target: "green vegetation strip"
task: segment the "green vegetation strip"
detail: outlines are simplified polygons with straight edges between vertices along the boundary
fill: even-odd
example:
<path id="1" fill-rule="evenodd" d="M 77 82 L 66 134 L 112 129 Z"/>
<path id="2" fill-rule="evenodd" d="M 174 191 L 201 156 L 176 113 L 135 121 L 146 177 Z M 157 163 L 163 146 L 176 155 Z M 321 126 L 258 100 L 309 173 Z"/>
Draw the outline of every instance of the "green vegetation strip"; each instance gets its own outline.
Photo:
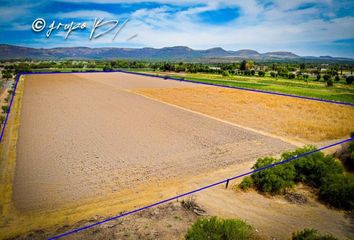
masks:
<path id="1" fill-rule="evenodd" d="M 204 83 L 219 84 L 217 85 L 228 86 L 246 88 L 250 89 L 270 91 L 275 92 L 295 95 L 322 99 L 327 100 L 331 100 L 335 101 L 344 102 L 354 103 L 354 90 L 349 89 L 345 90 L 331 89 L 329 90 L 324 87 L 323 88 L 303 87 L 297 87 L 285 85 L 279 85 L 263 83 L 243 81 L 223 80 L 203 78 L 191 77 L 188 76 L 183 78 L 184 80 Z M 170 76 L 177 79 L 181 79 L 181 76 L 177 75 Z"/>

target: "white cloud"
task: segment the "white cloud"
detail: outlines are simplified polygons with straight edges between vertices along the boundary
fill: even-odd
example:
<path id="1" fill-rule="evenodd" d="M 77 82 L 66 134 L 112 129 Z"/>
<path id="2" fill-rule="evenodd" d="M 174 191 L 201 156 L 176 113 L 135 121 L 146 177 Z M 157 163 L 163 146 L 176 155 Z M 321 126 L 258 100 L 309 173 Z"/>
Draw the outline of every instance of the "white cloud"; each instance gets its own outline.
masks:
<path id="1" fill-rule="evenodd" d="M 63 19 L 67 18 L 71 18 L 88 19 L 101 18 L 116 19 L 120 16 L 106 11 L 92 10 L 79 10 L 81 11 L 63 12 L 59 12 L 54 15 L 54 17 Z"/>
<path id="2" fill-rule="evenodd" d="M 55 13 L 54 17 L 63 19 L 67 18 L 90 19 L 97 17 L 103 17 L 107 19 L 113 19 L 129 17 L 131 20 L 113 43 L 111 34 L 89 42 L 85 33 L 73 33 L 65 42 L 60 38 L 54 38 L 46 40 L 47 44 L 55 46 L 64 44 L 76 46 L 82 45 L 87 46 L 121 46 L 125 45 L 136 46 L 160 47 L 182 45 L 198 49 L 202 49 L 220 46 L 229 49 L 252 48 L 262 52 L 276 50 L 286 50 L 299 49 L 313 45 L 329 44 L 333 41 L 340 39 L 347 39 L 354 38 L 354 17 L 336 17 L 335 12 L 338 8 L 338 3 L 330 0 L 305 0 L 291 1 L 275 0 L 272 5 L 266 7 L 256 0 L 239 0 L 235 1 L 223 0 L 157 0 L 151 1 L 162 5 L 152 9 L 140 9 L 129 15 L 123 14 L 117 15 L 109 11 L 85 10 Z M 198 14 L 207 11 L 219 10 L 228 7 L 239 8 L 240 16 L 231 22 L 217 25 L 199 21 Z M 139 0 L 84 0 L 84 2 L 107 3 L 122 3 L 126 4 L 146 2 Z M 172 5 L 184 6 L 184 10 L 176 11 Z M 9 15 L 8 10 L 0 9 L 0 13 L 5 11 L 5 16 Z M 83 2 L 78 0 L 60 0 L 70 2 Z M 304 4 L 310 4 L 304 9 L 298 9 Z M 18 25 L 18 29 L 25 29 L 25 25 Z M 325 13 L 330 20 L 321 18 Z"/>

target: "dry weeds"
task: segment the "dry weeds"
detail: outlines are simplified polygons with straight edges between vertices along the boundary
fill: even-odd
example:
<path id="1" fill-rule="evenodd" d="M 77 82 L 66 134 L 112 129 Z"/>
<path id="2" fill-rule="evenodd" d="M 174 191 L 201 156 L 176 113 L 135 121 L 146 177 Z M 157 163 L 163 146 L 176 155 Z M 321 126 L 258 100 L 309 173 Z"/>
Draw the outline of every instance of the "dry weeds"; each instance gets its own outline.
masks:
<path id="1" fill-rule="evenodd" d="M 294 140 L 317 142 L 347 137 L 351 131 L 354 131 L 354 108 L 352 107 L 280 96 L 273 96 L 268 94 L 256 93 L 232 89 L 217 87 L 202 87 L 198 88 L 184 87 L 182 88 L 156 89 L 141 89 L 135 90 L 135 92 L 155 99 L 199 112 L 244 126 Z"/>

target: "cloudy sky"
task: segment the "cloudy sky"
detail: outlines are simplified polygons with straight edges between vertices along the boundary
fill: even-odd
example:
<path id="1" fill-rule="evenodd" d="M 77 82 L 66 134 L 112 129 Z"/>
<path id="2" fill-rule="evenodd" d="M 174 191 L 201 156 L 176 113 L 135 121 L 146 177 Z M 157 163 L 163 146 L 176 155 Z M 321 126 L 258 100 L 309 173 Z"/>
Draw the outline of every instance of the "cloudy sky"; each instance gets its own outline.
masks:
<path id="1" fill-rule="evenodd" d="M 65 0 L 52 1 L 46 0 L 25 1 L 21 0 L 0 0 L 0 43 L 4 43 L 43 48 L 69 46 L 106 47 L 152 47 L 159 48 L 169 46 L 186 46 L 196 49 L 205 49 L 215 47 L 222 47 L 228 50 L 253 49 L 262 52 L 283 50 L 290 51 L 303 56 L 312 55 L 316 56 L 327 55 L 349 57 L 354 58 L 354 0 L 263 0 L 153 0 L 149 1 L 133 0 Z M 96 17 L 105 19 L 102 21 L 119 20 L 118 25 L 110 32 L 96 39 L 88 40 Z M 65 41 L 65 29 L 54 30 L 48 39 L 45 35 L 53 21 L 57 24 L 84 23 L 88 24 L 85 29 L 73 31 Z M 40 32 L 33 32 L 31 23 L 38 18 L 43 18 L 46 22 L 45 28 Z M 107 24 L 98 28 L 95 33 L 97 34 L 113 26 L 113 24 Z M 113 41 L 114 36 L 121 26 L 121 29 Z"/>

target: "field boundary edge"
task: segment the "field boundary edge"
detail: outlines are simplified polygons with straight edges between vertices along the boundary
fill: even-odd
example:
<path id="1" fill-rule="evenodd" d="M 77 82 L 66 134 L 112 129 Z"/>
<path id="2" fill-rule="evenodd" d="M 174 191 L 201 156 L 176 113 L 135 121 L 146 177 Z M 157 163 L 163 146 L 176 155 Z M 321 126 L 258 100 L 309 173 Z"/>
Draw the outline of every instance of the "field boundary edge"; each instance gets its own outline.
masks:
<path id="1" fill-rule="evenodd" d="M 198 192 L 226 183 L 227 185 L 230 181 L 255 173 L 283 164 L 284 164 L 297 159 L 335 146 L 348 142 L 353 141 L 354 137 L 352 137 L 347 139 L 328 145 L 319 148 L 302 154 L 296 155 L 290 158 L 262 167 L 239 175 L 233 176 L 217 182 L 195 189 L 191 191 L 168 198 L 149 205 L 126 212 L 119 215 L 114 216 L 101 221 L 96 222 L 82 227 L 76 228 L 70 231 L 49 238 L 49 240 L 53 240 L 62 238 L 69 235 L 106 223 L 138 212 L 169 202 Z"/>

